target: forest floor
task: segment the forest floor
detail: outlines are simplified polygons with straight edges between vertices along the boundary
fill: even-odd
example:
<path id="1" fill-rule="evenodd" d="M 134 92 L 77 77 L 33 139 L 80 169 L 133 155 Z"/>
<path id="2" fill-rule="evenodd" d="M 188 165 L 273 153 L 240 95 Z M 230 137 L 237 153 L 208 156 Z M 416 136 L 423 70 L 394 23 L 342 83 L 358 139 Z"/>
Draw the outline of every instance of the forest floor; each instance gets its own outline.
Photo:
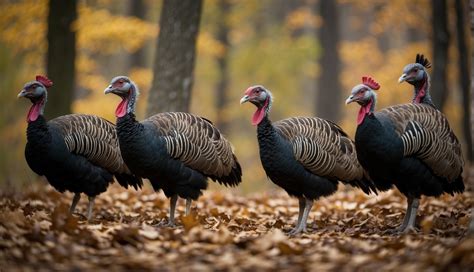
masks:
<path id="1" fill-rule="evenodd" d="M 193 206 L 191 215 L 183 217 L 184 202 L 180 200 L 178 208 L 178 227 L 172 228 L 153 226 L 167 219 L 169 203 L 162 193 L 154 193 L 148 188 L 142 191 L 125 190 L 114 184 L 108 191 L 97 198 L 93 219 L 89 222 L 84 220 L 87 198 L 83 197 L 78 206 L 78 213 L 68 217 L 68 207 L 72 198 L 71 194 L 60 195 L 48 186 L 40 186 L 36 189 L 17 193 L 3 193 L 0 203 L 0 271 L 82 270 L 93 271 L 110 270 L 259 270 L 330 270 L 345 271 L 349 270 L 448 271 L 474 271 L 474 237 L 467 234 L 472 203 L 467 193 L 462 195 L 422 199 L 418 219 L 420 231 L 398 236 L 383 234 L 388 229 L 397 226 L 403 219 L 406 201 L 398 192 L 383 193 L 376 196 L 366 196 L 356 191 L 342 188 L 335 194 L 316 202 L 308 220 L 308 233 L 289 238 L 285 233 L 292 228 L 298 213 L 297 200 L 290 198 L 280 190 L 247 196 L 243 196 L 229 191 L 206 192 Z"/>

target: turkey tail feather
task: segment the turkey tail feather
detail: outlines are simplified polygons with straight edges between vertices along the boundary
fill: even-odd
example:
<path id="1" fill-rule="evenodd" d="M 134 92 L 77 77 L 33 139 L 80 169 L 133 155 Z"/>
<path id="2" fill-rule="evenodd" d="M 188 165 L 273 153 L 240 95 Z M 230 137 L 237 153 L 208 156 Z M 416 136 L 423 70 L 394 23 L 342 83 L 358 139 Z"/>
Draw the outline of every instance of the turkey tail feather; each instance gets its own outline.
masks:
<path id="1" fill-rule="evenodd" d="M 118 183 L 123 187 L 127 189 L 128 189 L 129 186 L 134 188 L 136 190 L 141 189 L 143 185 L 143 182 L 141 178 L 133 175 L 127 174 L 116 174 L 118 173 L 114 174 L 114 175 Z"/>

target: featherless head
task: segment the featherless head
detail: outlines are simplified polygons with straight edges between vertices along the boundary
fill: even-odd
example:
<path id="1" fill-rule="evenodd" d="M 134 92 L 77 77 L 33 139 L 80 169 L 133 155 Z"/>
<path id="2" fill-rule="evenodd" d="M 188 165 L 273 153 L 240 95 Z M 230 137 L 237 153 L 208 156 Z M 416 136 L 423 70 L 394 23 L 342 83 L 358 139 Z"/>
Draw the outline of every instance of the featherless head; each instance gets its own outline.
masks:
<path id="1" fill-rule="evenodd" d="M 104 90 L 104 94 L 112 93 L 117 95 L 123 99 L 118 106 L 116 110 L 116 117 L 124 117 L 127 113 L 131 113 L 135 111 L 135 104 L 137 97 L 139 94 L 139 90 L 137 86 L 129 77 L 125 76 L 117 76 L 112 79 L 109 86 Z"/>
<path id="2" fill-rule="evenodd" d="M 18 95 L 18 97 L 23 97 L 28 98 L 34 103 L 47 95 L 47 88 L 51 87 L 54 83 L 45 76 L 37 75 L 36 80 L 25 83 L 22 90 L 21 91 Z"/>
<path id="3" fill-rule="evenodd" d="M 427 58 L 425 58 L 423 54 L 417 54 L 416 56 L 415 63 L 411 63 L 406 65 L 403 69 L 402 75 L 401 75 L 399 79 L 399 83 L 406 81 L 410 84 L 414 85 L 420 82 L 424 82 L 429 76 L 426 70 L 426 69 L 431 68 L 431 64 Z"/>
<path id="4" fill-rule="evenodd" d="M 104 90 L 104 94 L 113 93 L 119 96 L 128 96 L 130 91 L 134 91 L 135 96 L 136 95 L 140 94 L 137 86 L 129 77 L 125 76 L 116 76 L 111 80 L 110 85 Z"/>
<path id="5" fill-rule="evenodd" d="M 263 106 L 265 101 L 269 100 L 271 102 L 273 101 L 273 97 L 270 91 L 265 88 L 264 86 L 260 85 L 255 85 L 246 89 L 246 90 L 240 102 L 242 104 L 246 102 L 250 102 L 254 104 L 258 107 L 259 107 Z"/>
<path id="6" fill-rule="evenodd" d="M 372 77 L 368 76 L 363 76 L 362 79 L 362 84 L 359 84 L 352 88 L 351 93 L 351 95 L 347 98 L 346 103 L 347 104 L 354 102 L 356 102 L 360 104 L 361 105 L 365 105 L 376 98 L 376 95 L 375 90 L 379 90 L 380 88 L 380 84 L 373 79 Z"/>
<path id="7" fill-rule="evenodd" d="M 36 121 L 39 116 L 43 114 L 44 109 L 47 99 L 47 89 L 53 85 L 53 82 L 45 76 L 37 75 L 36 80 L 32 81 L 26 83 L 23 88 L 17 96 L 20 97 L 28 98 L 33 104 L 29 110 L 27 118 L 28 122 Z"/>
<path id="8" fill-rule="evenodd" d="M 408 83 L 414 86 L 414 94 L 413 103 L 425 103 L 434 106 L 433 102 L 431 101 L 431 97 L 429 92 L 430 84 L 430 77 L 427 71 L 428 68 L 431 68 L 431 64 L 427 58 L 422 54 L 417 54 L 415 59 L 415 63 L 411 63 L 405 66 L 402 74 L 399 79 L 399 83 L 406 81 Z"/>
<path id="9" fill-rule="evenodd" d="M 380 90 L 380 84 L 375 81 L 372 77 L 368 76 L 362 76 L 362 84 L 357 85 L 351 90 L 351 94 L 346 100 L 346 105 L 353 102 L 357 102 L 361 107 L 358 114 L 357 119 L 357 124 L 360 125 L 364 120 L 367 115 L 371 114 L 374 110 L 377 96 L 375 90 Z"/>
<path id="10" fill-rule="evenodd" d="M 256 85 L 248 88 L 246 90 L 243 97 L 241 98 L 240 103 L 241 104 L 248 102 L 250 102 L 256 106 L 258 110 L 254 114 L 252 120 L 252 124 L 255 125 L 259 124 L 268 113 L 270 111 L 273 101 L 273 97 L 270 91 L 261 85 Z"/>

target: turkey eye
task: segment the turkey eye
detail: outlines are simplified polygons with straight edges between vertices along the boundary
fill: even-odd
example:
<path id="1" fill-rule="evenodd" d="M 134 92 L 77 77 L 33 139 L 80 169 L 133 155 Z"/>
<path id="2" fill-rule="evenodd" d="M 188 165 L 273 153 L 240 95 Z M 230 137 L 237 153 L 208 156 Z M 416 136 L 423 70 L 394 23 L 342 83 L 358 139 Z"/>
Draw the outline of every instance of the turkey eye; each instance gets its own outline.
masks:
<path id="1" fill-rule="evenodd" d="M 414 70 L 413 68 L 413 72 L 416 72 L 414 73 L 418 72 L 418 70 L 416 67 Z"/>

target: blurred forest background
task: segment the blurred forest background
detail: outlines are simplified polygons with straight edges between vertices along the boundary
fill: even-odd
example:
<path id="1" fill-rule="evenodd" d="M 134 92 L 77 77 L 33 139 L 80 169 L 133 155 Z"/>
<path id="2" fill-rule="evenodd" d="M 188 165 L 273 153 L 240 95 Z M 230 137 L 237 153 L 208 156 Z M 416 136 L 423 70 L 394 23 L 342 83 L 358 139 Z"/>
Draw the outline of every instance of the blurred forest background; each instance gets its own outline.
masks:
<path id="1" fill-rule="evenodd" d="M 20 101 L 15 97 L 25 82 L 32 80 L 36 74 L 47 74 L 56 83 L 50 90 L 46 113 L 49 118 L 71 112 L 95 114 L 115 122 L 114 111 L 119 101 L 116 96 L 104 96 L 103 91 L 112 77 L 126 74 L 139 85 L 141 92 L 138 107 L 138 120 L 157 112 L 176 109 L 185 110 L 212 120 L 232 142 L 244 170 L 243 183 L 237 190 L 244 193 L 266 189 L 272 185 L 266 178 L 259 159 L 255 128 L 249 122 L 255 108 L 249 105 L 239 106 L 239 100 L 247 86 L 261 83 L 273 92 L 275 100 L 270 119 L 277 120 L 292 116 L 315 115 L 338 122 L 351 136 L 355 134 L 357 106 L 344 107 L 344 101 L 353 86 L 359 83 L 362 75 L 373 75 L 381 84 L 378 108 L 411 101 L 413 90 L 409 84 L 398 84 L 397 80 L 406 64 L 414 62 L 416 53 L 424 53 L 434 65 L 429 71 L 432 77 L 432 93 L 436 104 L 446 114 L 463 145 L 466 159 L 472 158 L 470 119 L 470 86 L 471 38 L 469 2 L 460 0 L 400 0 L 396 1 L 372 0 L 361 1 L 351 0 L 266 0 L 260 1 L 214 0 L 196 1 L 195 8 L 188 8 L 189 16 L 170 16 L 165 20 L 161 14 L 167 3 L 180 1 L 129 0 L 125 1 L 101 0 L 31 0 L 15 1 L 1 0 L 0 32 L 0 141 L 0 188 L 32 186 L 38 178 L 27 166 L 23 153 L 26 140 L 26 114 L 30 105 L 25 99 Z M 183 54 L 191 59 L 182 68 L 195 77 L 182 83 L 189 91 L 184 104 L 177 106 L 167 101 L 167 82 L 162 81 L 164 69 L 176 70 L 176 66 L 166 66 L 166 54 L 183 48 L 173 45 L 173 35 L 163 33 L 160 50 L 160 22 L 168 25 L 188 18 L 197 31 L 196 56 Z M 154 53 L 161 50 L 161 58 Z"/>

